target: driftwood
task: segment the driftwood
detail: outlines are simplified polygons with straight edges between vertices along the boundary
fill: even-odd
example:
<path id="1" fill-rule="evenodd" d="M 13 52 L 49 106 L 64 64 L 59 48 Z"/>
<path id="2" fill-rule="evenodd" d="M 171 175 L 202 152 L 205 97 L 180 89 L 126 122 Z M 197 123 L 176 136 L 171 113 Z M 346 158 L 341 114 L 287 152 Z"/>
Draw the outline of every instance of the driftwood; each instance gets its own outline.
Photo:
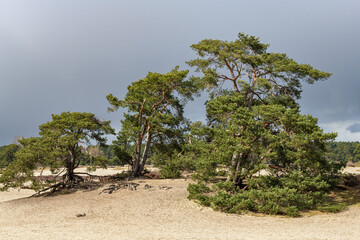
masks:
<path id="1" fill-rule="evenodd" d="M 133 191 L 136 190 L 137 186 L 139 186 L 139 184 L 131 182 L 127 183 L 119 183 L 115 185 L 115 184 L 110 185 L 109 187 L 102 190 L 99 194 L 107 193 L 109 194 L 113 194 L 111 193 L 115 192 L 120 189 L 128 189 Z"/>
<path id="2" fill-rule="evenodd" d="M 159 189 L 164 190 L 168 190 L 172 188 L 173 187 L 167 186 L 159 186 Z"/>

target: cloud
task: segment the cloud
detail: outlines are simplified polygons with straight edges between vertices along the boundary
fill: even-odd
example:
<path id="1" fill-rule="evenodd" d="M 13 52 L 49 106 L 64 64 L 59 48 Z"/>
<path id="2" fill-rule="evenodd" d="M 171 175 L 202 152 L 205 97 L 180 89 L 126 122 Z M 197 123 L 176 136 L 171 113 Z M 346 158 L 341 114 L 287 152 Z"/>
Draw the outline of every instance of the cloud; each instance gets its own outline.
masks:
<path id="1" fill-rule="evenodd" d="M 356 123 L 354 124 L 353 124 L 346 128 L 346 130 L 347 130 L 353 133 L 359 133 L 360 131 L 360 123 Z"/>
<path id="2" fill-rule="evenodd" d="M 344 121 L 337 121 L 329 123 L 319 123 L 320 127 L 323 128 L 324 132 L 335 132 L 338 134 L 336 138 L 336 141 L 360 141 L 360 131 L 354 132 L 348 130 L 351 126 L 356 125 L 360 126 L 360 123 L 357 123 L 353 121 L 346 120 Z"/>
<path id="3" fill-rule="evenodd" d="M 360 139 L 360 130 L 350 127 L 360 120 L 359 96 L 360 82 L 354 75 L 357 71 L 360 60 L 360 49 L 357 45 L 360 40 L 360 32 L 353 29 L 359 29 L 360 17 L 357 13 L 360 6 L 360 1 L 329 1 L 325 4 L 321 1 L 281 1 L 275 3 L 264 0 L 249 3 L 245 5 L 240 1 L 231 1 L 227 4 L 207 0 L 187 1 L 102 1 L 80 0 L 78 1 L 21 1 L 2 1 L 0 11 L 0 107 L 1 111 L 0 126 L 0 145 L 10 144 L 16 135 L 33 136 L 38 135 L 38 126 L 51 119 L 51 114 L 66 111 L 89 111 L 95 113 L 100 119 L 111 120 L 114 128 L 119 129 L 122 112 L 110 113 L 105 112 L 108 106 L 105 96 L 110 93 L 120 98 L 125 96 L 127 87 L 130 83 L 146 76 L 148 71 L 166 73 L 176 65 L 188 69 L 184 62 L 194 58 L 195 54 L 188 46 L 206 38 L 234 41 L 239 31 L 260 37 L 260 41 L 271 44 L 270 51 L 286 53 L 300 63 L 307 63 L 321 70 L 334 73 L 328 81 L 305 86 L 300 102 L 302 113 L 317 117 L 321 126 L 327 131 L 334 131 L 339 133 L 337 140 L 347 140 L 352 141 Z M 186 105 L 187 117 L 194 121 L 205 119 L 205 97 Z M 257 9 L 257 18 L 252 22 L 253 10 Z M 239 7 L 243 9 L 242 14 L 238 14 Z M 339 44 L 345 37 L 346 44 Z"/>

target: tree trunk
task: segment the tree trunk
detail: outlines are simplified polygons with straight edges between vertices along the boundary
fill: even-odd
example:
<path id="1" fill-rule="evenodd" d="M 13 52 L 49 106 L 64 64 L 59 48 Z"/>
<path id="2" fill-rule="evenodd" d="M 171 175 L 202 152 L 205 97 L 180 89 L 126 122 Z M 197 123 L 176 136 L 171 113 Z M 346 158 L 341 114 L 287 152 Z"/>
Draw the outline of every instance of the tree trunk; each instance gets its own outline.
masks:
<path id="1" fill-rule="evenodd" d="M 133 176 L 136 177 L 138 176 L 138 174 L 140 167 L 141 154 L 142 144 L 143 137 L 141 133 L 139 133 L 138 140 L 136 148 L 136 155 L 133 168 Z"/>
<path id="2" fill-rule="evenodd" d="M 236 173 L 236 169 L 238 161 L 238 155 L 239 155 L 237 151 L 236 150 L 233 154 L 231 164 L 231 175 L 226 179 L 228 180 L 232 180 L 233 182 L 234 178 L 234 177 Z"/>
<path id="3" fill-rule="evenodd" d="M 139 176 L 141 174 L 143 170 L 146 163 L 148 153 L 150 146 L 151 138 L 150 127 L 149 125 L 147 132 L 147 134 L 145 146 L 141 161 L 139 172 Z"/>
<path id="4" fill-rule="evenodd" d="M 249 153 L 247 152 L 245 153 L 241 153 L 239 159 L 237 161 L 233 177 L 233 182 L 235 186 L 241 186 L 243 182 L 244 178 L 241 173 L 242 171 L 241 162 L 247 162 L 247 158 L 249 157 Z"/>
<path id="5" fill-rule="evenodd" d="M 64 176 L 64 180 L 65 186 L 69 186 L 74 182 L 74 178 L 75 160 L 75 155 L 73 150 L 69 150 L 69 153 L 66 162 L 66 174 Z"/>
<path id="6" fill-rule="evenodd" d="M 151 135 L 150 131 L 151 127 L 149 126 L 147 127 L 145 145 L 142 154 L 140 152 L 138 158 L 136 158 L 135 166 L 133 172 L 133 177 L 137 177 L 140 176 L 144 168 L 146 162 L 147 156 L 149 150 L 151 139 Z"/>
<path id="7" fill-rule="evenodd" d="M 236 186 L 240 186 L 242 183 L 243 178 L 241 176 L 242 167 L 241 169 L 241 163 L 244 158 L 247 158 L 247 154 L 241 153 L 240 155 L 238 152 L 234 152 L 232 157 L 231 168 L 231 176 L 230 176 L 226 179 L 229 181 L 231 180 L 234 184 Z"/>
<path id="8" fill-rule="evenodd" d="M 139 148 L 137 145 L 138 150 L 137 149 L 136 157 L 133 164 L 135 165 L 133 167 L 132 165 L 133 171 L 133 176 L 136 177 L 137 177 L 137 174 L 139 170 L 140 164 L 140 153 L 139 151 L 141 151 L 141 146 Z M 142 145 L 140 144 L 142 143 L 138 143 L 138 145 Z"/>
<path id="9" fill-rule="evenodd" d="M 138 135 L 138 139 L 136 147 L 136 157 L 133 168 L 133 175 L 134 177 L 138 176 L 138 172 L 140 167 L 140 162 L 142 143 L 144 135 L 145 127 L 144 128 L 144 129 L 139 131 Z M 146 100 L 145 98 L 141 106 L 141 108 L 139 114 L 139 126 L 142 126 L 143 118 L 142 119 L 142 114 L 145 104 Z M 146 127 L 146 124 L 145 125 Z"/>
<path id="10" fill-rule="evenodd" d="M 64 180 L 65 185 L 67 186 L 71 185 L 72 182 L 73 184 L 74 180 L 74 168 L 69 167 L 71 168 L 67 168 Z"/>
<path id="11" fill-rule="evenodd" d="M 239 175 L 239 171 L 241 170 L 240 167 L 240 161 L 238 161 L 236 165 L 235 173 L 233 177 L 233 182 L 235 186 L 239 186 L 241 183 L 241 179 Z"/>

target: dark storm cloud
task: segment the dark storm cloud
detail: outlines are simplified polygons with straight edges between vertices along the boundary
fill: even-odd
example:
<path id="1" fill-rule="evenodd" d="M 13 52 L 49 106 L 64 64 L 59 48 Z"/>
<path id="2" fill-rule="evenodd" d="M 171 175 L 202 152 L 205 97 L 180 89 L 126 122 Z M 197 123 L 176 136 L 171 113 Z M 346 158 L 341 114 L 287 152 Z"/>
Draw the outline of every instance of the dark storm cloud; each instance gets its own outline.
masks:
<path id="1" fill-rule="evenodd" d="M 111 119 L 114 127 L 119 128 L 122 112 L 106 113 L 107 103 L 105 97 L 109 92 L 121 98 L 126 94 L 126 88 L 131 82 L 144 77 L 148 71 L 167 72 L 177 65 L 183 68 L 187 68 L 184 62 L 196 56 L 188 46 L 205 38 L 216 38 L 230 41 L 235 39 L 239 31 L 260 37 L 261 41 L 271 44 L 271 51 L 284 52 L 301 63 L 308 63 L 320 69 L 334 73 L 329 80 L 304 87 L 303 97 L 301 101 L 302 111 L 316 116 L 327 131 L 339 131 L 343 139 L 354 139 L 356 134 L 348 135 L 342 130 L 360 120 L 359 96 L 360 82 L 356 79 L 357 65 L 360 60 L 360 49 L 357 45 L 360 40 L 360 16 L 358 12 L 360 5 L 359 1 L 268 1 L 264 0 L 252 1 L 212 1 L 208 0 L 190 1 L 147 0 L 135 1 L 101 1 L 89 0 L 67 1 L 21 1 L 5 0 L 0 2 L 0 145 L 9 144 L 16 135 L 32 136 L 37 135 L 39 125 L 50 120 L 52 113 L 59 113 L 63 111 L 80 111 L 93 112 L 102 119 Z M 193 120 L 205 120 L 204 97 L 187 106 L 187 116 Z"/>
<path id="2" fill-rule="evenodd" d="M 352 124 L 351 126 L 347 127 L 347 130 L 353 133 L 359 133 L 360 131 L 360 123 L 355 123 L 357 124 Z"/>

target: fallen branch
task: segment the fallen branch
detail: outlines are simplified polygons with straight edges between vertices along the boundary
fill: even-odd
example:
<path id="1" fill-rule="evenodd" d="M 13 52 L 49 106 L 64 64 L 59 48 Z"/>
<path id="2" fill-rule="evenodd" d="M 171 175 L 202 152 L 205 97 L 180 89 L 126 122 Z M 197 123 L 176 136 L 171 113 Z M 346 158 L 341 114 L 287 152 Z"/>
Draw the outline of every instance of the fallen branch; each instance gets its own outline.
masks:
<path id="1" fill-rule="evenodd" d="M 107 188 L 103 189 L 99 194 L 99 195 L 104 193 L 113 194 L 111 193 L 115 192 L 120 189 L 128 189 L 134 191 L 136 190 L 137 186 L 139 186 L 139 184 L 131 182 L 129 183 L 118 183 L 116 186 L 115 184 L 111 185 Z"/>
<path id="2" fill-rule="evenodd" d="M 31 196 L 31 197 L 38 196 L 42 193 L 47 191 L 51 189 L 51 191 L 56 191 L 54 190 L 61 186 L 62 187 L 64 187 L 65 184 L 63 182 L 59 182 L 61 183 L 56 184 L 44 189 L 40 190 Z"/>

